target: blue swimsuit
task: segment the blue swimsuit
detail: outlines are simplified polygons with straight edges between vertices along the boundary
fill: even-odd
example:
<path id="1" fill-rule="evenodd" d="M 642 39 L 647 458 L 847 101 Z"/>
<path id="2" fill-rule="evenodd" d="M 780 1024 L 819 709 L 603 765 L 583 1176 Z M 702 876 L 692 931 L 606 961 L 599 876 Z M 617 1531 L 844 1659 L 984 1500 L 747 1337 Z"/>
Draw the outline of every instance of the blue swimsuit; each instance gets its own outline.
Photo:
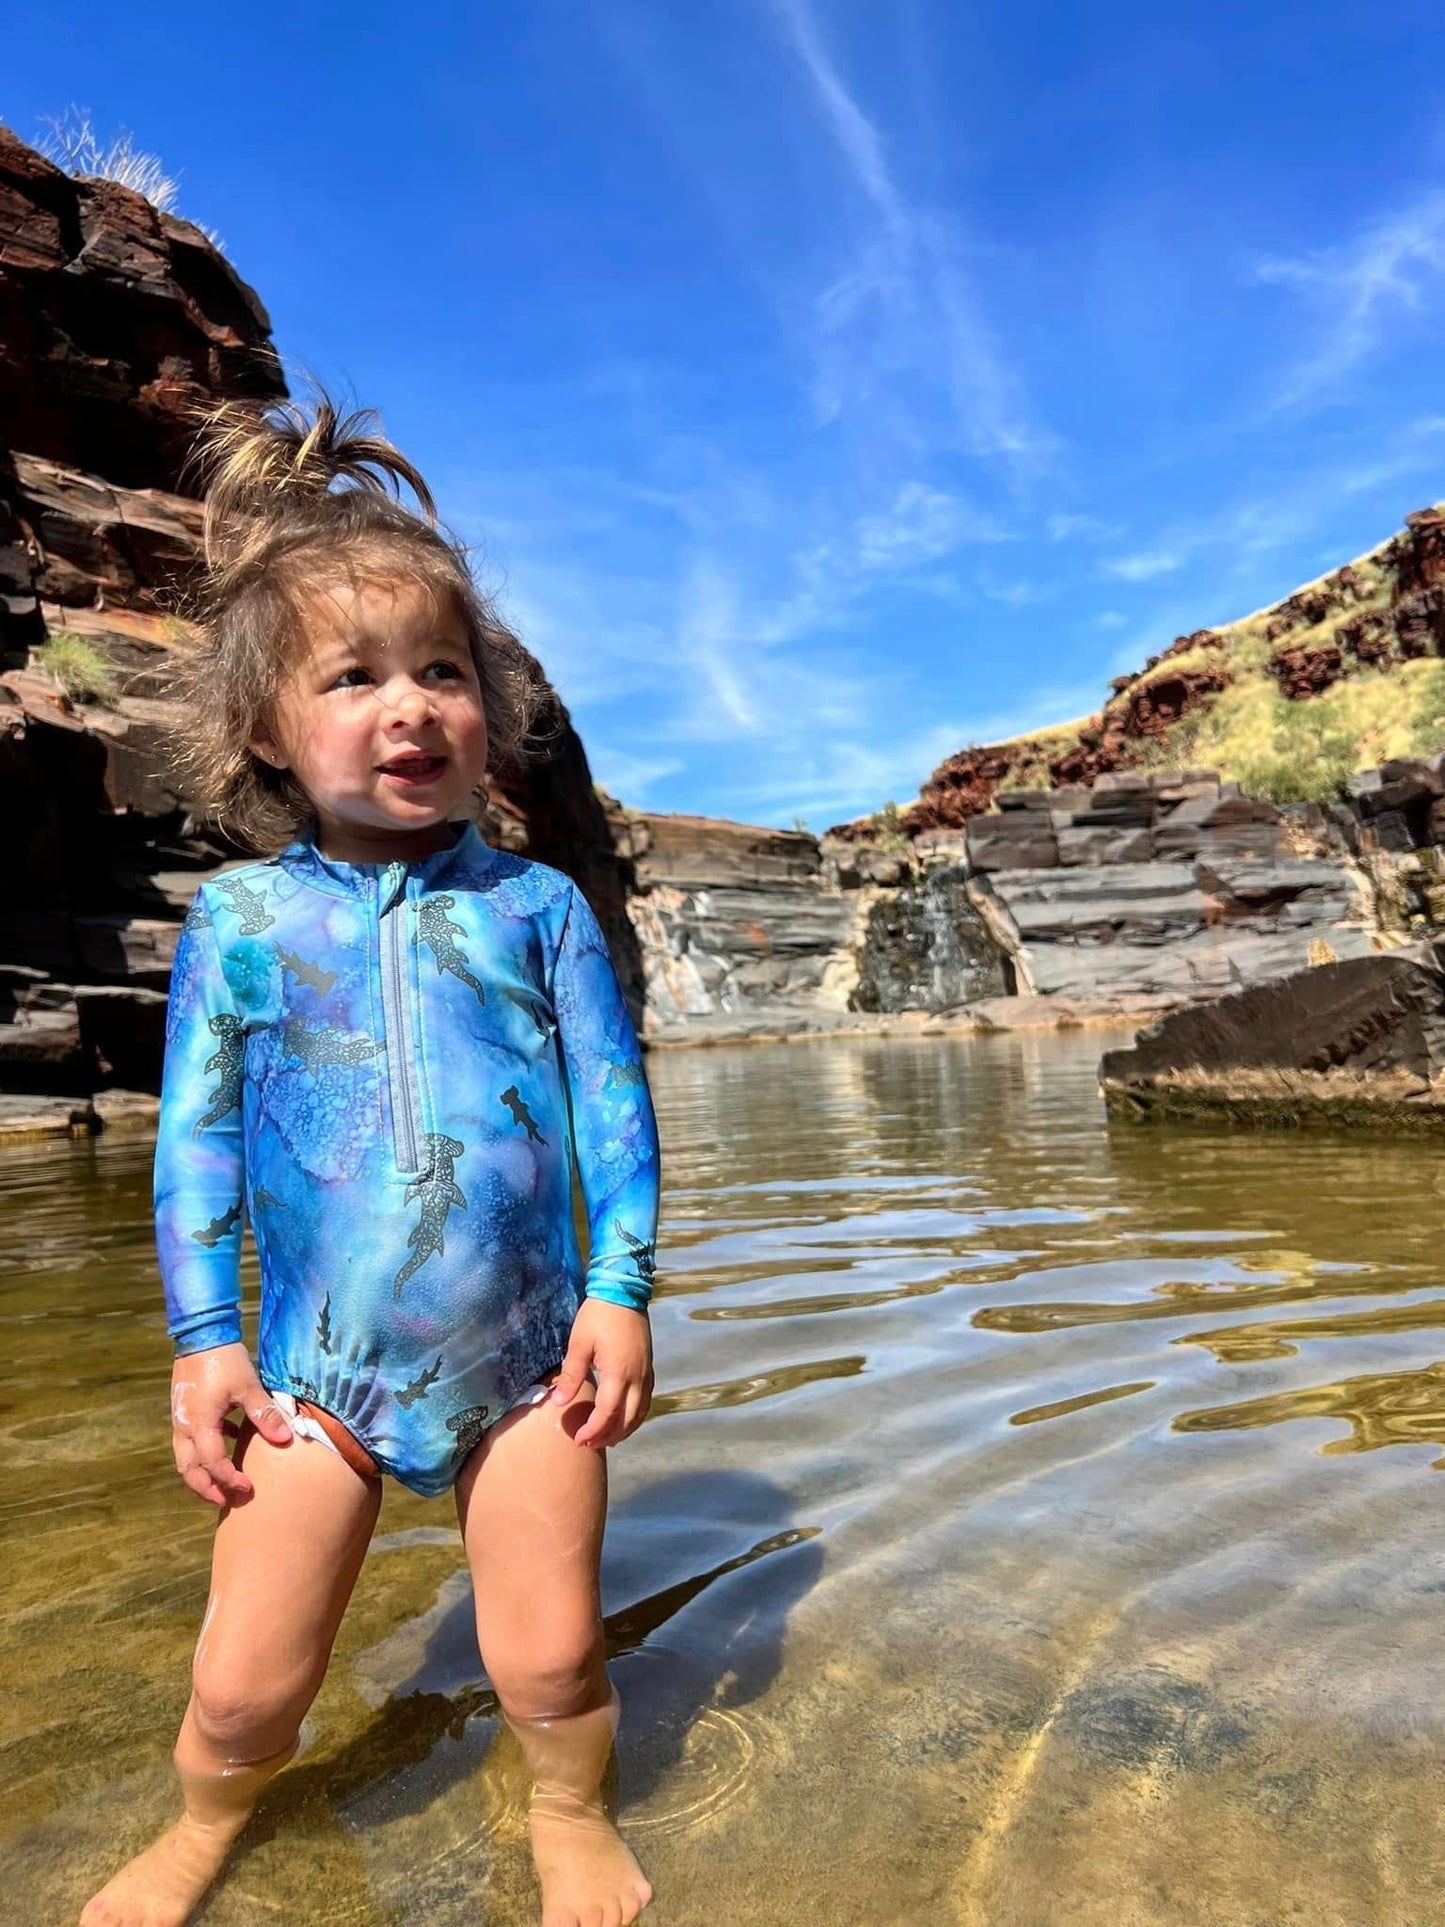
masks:
<path id="1" fill-rule="evenodd" d="M 156 1237 L 172 1336 L 179 1355 L 239 1340 L 239 1257 L 243 1220 L 252 1225 L 262 1272 L 257 1372 L 264 1386 L 313 1402 L 339 1419 L 385 1471 L 426 1496 L 448 1489 L 470 1450 L 516 1395 L 561 1362 L 582 1295 L 642 1309 L 652 1296 L 660 1162 L 653 1107 L 636 1039 L 601 929 L 583 893 L 558 869 L 489 847 L 469 822 L 455 845 L 413 862 L 350 864 L 325 857 L 307 834 L 270 860 L 236 867 L 201 886 L 179 936 L 172 978 L 155 1176 Z M 578 1179 L 590 1235 L 584 1264 L 571 1202 Z"/>

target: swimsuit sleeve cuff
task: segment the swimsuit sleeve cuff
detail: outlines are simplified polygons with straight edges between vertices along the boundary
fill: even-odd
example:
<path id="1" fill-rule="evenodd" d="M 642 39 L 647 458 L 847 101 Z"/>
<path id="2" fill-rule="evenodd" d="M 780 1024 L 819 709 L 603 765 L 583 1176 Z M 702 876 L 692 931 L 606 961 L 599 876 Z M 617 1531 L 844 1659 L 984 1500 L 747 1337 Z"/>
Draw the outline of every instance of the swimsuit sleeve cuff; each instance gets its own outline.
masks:
<path id="1" fill-rule="evenodd" d="M 598 1299 L 644 1313 L 648 1310 L 651 1294 L 645 1287 L 627 1285 L 611 1281 L 599 1282 L 587 1284 L 584 1297 Z"/>
<path id="2" fill-rule="evenodd" d="M 175 1356 L 179 1357 L 229 1344 L 243 1342 L 239 1315 L 234 1309 L 221 1312 L 212 1312 L 199 1316 L 171 1329 L 170 1333 L 175 1345 Z"/>

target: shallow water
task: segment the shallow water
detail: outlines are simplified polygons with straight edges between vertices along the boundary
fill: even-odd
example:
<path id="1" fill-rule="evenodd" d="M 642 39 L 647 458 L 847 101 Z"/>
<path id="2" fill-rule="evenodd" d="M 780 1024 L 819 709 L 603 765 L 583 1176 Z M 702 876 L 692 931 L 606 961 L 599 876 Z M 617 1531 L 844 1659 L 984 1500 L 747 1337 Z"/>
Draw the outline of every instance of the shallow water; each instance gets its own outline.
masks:
<path id="1" fill-rule="evenodd" d="M 617 1786 L 621 1822 L 656 1886 L 656 1927 L 820 1921 L 1010 1927 L 1268 1927 L 1295 1921 L 1411 1927 L 1439 1916 L 1445 1891 L 1437 1767 L 1445 1661 L 1445 1551 L 1436 1518 L 1445 1498 L 1445 1168 L 1429 1145 L 1105 1126 L 1093 1083 L 1099 1037 L 826 1041 L 654 1055 L 666 1184 L 655 1329 L 660 1393 L 642 1430 L 614 1452 L 603 1600 L 624 1708 Z M 0 1174 L 0 1622 L 0 1920 L 58 1924 L 172 1812 L 168 1758 L 204 1597 L 212 1516 L 174 1477 L 166 1433 L 167 1348 L 150 1250 L 148 1140 L 7 1149 Z M 452 1510 L 393 1488 L 299 1759 L 269 1793 L 205 1922 L 507 1927 L 536 1919 L 522 1824 L 525 1785 L 479 1666 Z"/>

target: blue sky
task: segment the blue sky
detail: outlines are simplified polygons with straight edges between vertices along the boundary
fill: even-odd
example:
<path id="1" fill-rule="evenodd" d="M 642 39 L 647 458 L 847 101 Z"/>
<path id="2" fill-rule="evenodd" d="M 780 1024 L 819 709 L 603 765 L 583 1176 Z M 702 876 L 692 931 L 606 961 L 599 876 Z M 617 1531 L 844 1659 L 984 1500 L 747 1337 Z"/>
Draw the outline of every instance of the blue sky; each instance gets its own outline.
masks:
<path id="1" fill-rule="evenodd" d="M 450 522 L 481 547 L 481 573 L 567 699 L 599 782 L 630 804 L 815 828 L 911 795 L 947 752 L 1095 709 L 1110 677 L 1189 629 L 1243 614 L 1389 535 L 1406 511 L 1445 494 L 1445 91 L 1437 10 L 1401 5 L 1036 5 L 1027 0 L 531 0 L 527 3 L 176 9 L 52 0 L 7 26 L 0 117 L 25 138 L 75 102 L 180 173 L 179 211 L 214 228 L 270 309 L 283 359 L 380 408 L 389 432 L 428 472 Z"/>

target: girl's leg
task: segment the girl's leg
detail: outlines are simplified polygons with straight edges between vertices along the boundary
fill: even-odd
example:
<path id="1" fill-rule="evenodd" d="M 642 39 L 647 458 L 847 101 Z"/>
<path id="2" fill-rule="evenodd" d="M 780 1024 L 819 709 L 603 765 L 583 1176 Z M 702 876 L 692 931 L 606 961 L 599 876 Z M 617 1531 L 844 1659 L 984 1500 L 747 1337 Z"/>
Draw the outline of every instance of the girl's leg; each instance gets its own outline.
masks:
<path id="1" fill-rule="evenodd" d="M 215 1877 L 267 1781 L 294 1753 L 299 1725 L 323 1679 L 330 1652 L 374 1526 L 381 1498 L 380 1480 L 364 1480 L 327 1447 L 298 1437 L 274 1447 L 246 1423 L 234 1455 L 253 1483 L 253 1497 L 221 1514 L 215 1536 L 210 1596 L 193 1663 L 192 1693 L 173 1755 L 184 1799 L 183 1818 L 94 1897 L 81 1915 L 81 1927 L 182 1927 Z"/>
<path id="2" fill-rule="evenodd" d="M 572 1436 L 590 1412 L 594 1390 L 588 1384 L 565 1409 L 547 1403 L 519 1408 L 498 1423 L 470 1457 L 457 1484 L 457 1505 L 474 1586 L 479 1642 L 486 1671 L 526 1755 L 536 1786 L 531 1815 L 533 1852 L 542 1886 L 544 1927 L 619 1927 L 635 1919 L 651 1898 L 651 1887 L 605 1813 L 600 1791 L 616 1728 L 618 1700 L 606 1673 L 598 1573 L 606 1505 L 606 1468 L 602 1450 L 575 1445 Z"/>

